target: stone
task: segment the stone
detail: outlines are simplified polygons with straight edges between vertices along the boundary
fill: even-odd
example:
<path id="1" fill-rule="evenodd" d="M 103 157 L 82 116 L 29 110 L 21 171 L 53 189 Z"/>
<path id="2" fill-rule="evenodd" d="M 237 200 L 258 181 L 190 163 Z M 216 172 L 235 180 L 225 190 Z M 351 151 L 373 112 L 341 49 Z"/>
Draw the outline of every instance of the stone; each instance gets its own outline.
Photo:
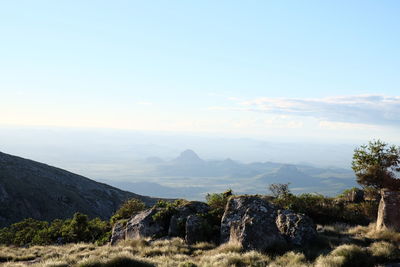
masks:
<path id="1" fill-rule="evenodd" d="M 285 238 L 288 243 L 293 245 L 298 246 L 304 245 L 316 238 L 317 234 L 316 228 L 312 220 L 307 216 L 303 214 L 297 214 L 290 210 L 278 210 L 278 214 L 276 220 L 276 224 L 278 228 L 281 233 Z"/>
<path id="2" fill-rule="evenodd" d="M 125 235 L 126 231 L 124 224 L 120 222 L 116 222 L 118 223 L 115 223 L 112 230 L 112 234 L 110 242 L 112 246 L 113 245 L 114 245 L 120 241 L 125 239 Z"/>
<path id="3" fill-rule="evenodd" d="M 171 237 L 180 237 L 184 238 L 185 236 L 185 227 L 187 219 L 190 215 L 201 214 L 207 213 L 208 212 L 210 208 L 209 207 L 206 203 L 197 201 L 191 201 L 181 206 L 176 208 L 176 210 L 175 214 L 171 217 L 169 225 L 168 235 Z"/>
<path id="4" fill-rule="evenodd" d="M 184 238 L 187 236 L 186 229 L 187 220 L 190 216 L 198 214 L 203 214 L 209 211 L 209 206 L 205 203 L 197 201 L 190 201 L 179 206 L 167 213 L 166 213 L 157 220 L 153 219 L 154 215 L 163 210 L 163 208 L 158 208 L 154 207 L 141 212 L 133 217 L 124 225 L 117 223 L 114 225 L 110 242 L 112 245 L 117 243 L 118 241 L 126 239 L 154 238 L 167 237 L 179 237 Z M 196 220 L 192 219 L 192 221 L 189 221 L 189 231 L 190 231 L 188 239 L 190 242 L 202 239 L 192 232 L 199 228 L 197 228 Z"/>
<path id="5" fill-rule="evenodd" d="M 185 233 L 185 240 L 189 245 L 204 241 L 206 241 L 204 229 L 204 223 L 205 223 L 204 219 L 196 215 L 189 215 L 187 218 L 186 222 Z"/>
<path id="6" fill-rule="evenodd" d="M 280 232 L 276 224 L 277 211 L 274 205 L 256 196 L 238 196 L 229 198 L 221 223 L 221 243 L 232 242 L 239 242 L 245 250 L 252 250 L 265 251 L 281 247 L 287 244 L 286 240 Z"/>
<path id="7" fill-rule="evenodd" d="M 141 212 L 128 221 L 126 225 L 126 233 L 125 238 L 129 239 L 152 238 L 166 236 L 168 232 L 168 223 L 162 220 L 160 221 L 154 221 L 153 217 L 160 209 L 156 208 L 152 208 Z"/>
<path id="8" fill-rule="evenodd" d="M 381 199 L 379 204 L 377 221 L 376 228 L 377 230 L 392 229 L 396 231 L 400 231 L 400 191 L 391 191 L 387 189 L 381 189 Z"/>
<path id="9" fill-rule="evenodd" d="M 345 200 L 349 202 L 355 203 L 359 203 L 364 201 L 364 191 L 360 189 L 356 188 L 353 189 L 345 195 Z"/>
<path id="10" fill-rule="evenodd" d="M 180 235 L 180 228 L 178 224 L 180 224 L 180 222 L 178 222 L 178 220 L 177 216 L 173 215 L 170 220 L 168 232 L 168 236 L 172 237 L 176 237 Z"/>

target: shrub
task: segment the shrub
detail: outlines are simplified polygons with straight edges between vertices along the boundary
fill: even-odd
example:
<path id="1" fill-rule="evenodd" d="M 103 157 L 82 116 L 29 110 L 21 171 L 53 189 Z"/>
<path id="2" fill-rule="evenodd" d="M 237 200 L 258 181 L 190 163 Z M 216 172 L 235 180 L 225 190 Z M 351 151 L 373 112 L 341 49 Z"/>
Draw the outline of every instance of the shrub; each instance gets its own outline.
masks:
<path id="1" fill-rule="evenodd" d="M 142 201 L 138 200 L 139 199 L 132 198 L 123 203 L 120 207 L 111 218 L 110 221 L 113 224 L 118 221 L 123 219 L 127 219 L 131 217 L 144 210 L 146 206 L 145 205 Z"/>
<path id="2" fill-rule="evenodd" d="M 379 204 L 375 202 L 348 203 L 336 199 L 323 196 L 324 195 L 305 193 L 297 196 L 289 193 L 289 194 L 273 199 L 272 202 L 281 207 L 305 214 L 312 218 L 314 222 L 322 224 L 330 224 L 339 222 L 365 225 L 375 219 L 376 212 Z"/>

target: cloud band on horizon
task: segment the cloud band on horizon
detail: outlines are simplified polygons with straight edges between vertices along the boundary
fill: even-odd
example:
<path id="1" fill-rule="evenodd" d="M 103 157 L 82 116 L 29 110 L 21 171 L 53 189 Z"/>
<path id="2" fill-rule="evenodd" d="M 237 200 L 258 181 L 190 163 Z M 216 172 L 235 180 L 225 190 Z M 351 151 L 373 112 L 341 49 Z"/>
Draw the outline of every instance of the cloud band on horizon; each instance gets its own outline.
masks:
<path id="1" fill-rule="evenodd" d="M 230 99 L 236 102 L 237 106 L 230 108 L 220 108 L 225 109 L 241 110 L 283 115 L 311 117 L 327 121 L 354 123 L 379 125 L 400 126 L 400 96 L 368 95 L 352 95 L 350 96 L 338 96 L 323 98 L 276 98 L 262 97 L 250 100 Z M 217 106 L 211 109 L 218 109 Z"/>

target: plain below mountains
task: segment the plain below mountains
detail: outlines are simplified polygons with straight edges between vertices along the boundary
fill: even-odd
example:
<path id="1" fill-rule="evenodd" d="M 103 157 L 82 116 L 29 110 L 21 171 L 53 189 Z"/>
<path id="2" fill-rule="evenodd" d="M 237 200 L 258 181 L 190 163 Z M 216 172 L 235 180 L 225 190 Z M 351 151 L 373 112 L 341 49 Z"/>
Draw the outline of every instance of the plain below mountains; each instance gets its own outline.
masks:
<path id="1" fill-rule="evenodd" d="M 149 205 L 153 205 L 158 199 L 148 197 L 121 190 L 111 186 L 91 180 L 87 178 L 67 171 L 30 160 L 6 154 L 0 152 L 0 226 L 5 226 L 29 217 L 36 219 L 49 221 L 58 218 L 67 218 L 79 211 L 93 217 L 99 217 L 103 219 L 107 219 L 114 213 L 121 203 L 130 198 L 136 198 L 140 199 Z"/>

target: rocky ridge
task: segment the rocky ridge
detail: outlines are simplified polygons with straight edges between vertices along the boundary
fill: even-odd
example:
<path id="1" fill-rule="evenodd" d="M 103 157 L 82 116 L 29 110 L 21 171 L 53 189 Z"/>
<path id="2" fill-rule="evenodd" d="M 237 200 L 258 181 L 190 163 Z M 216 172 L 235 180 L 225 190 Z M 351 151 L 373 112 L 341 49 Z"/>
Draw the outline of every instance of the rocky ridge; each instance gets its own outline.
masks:
<path id="1" fill-rule="evenodd" d="M 118 223 L 114 225 L 110 244 L 115 244 L 123 239 L 158 238 L 180 237 L 185 239 L 188 244 L 192 244 L 203 241 L 220 243 L 239 242 L 245 250 L 257 250 L 262 251 L 273 250 L 285 246 L 303 246 L 315 238 L 317 234 L 314 224 L 310 218 L 303 214 L 294 213 L 293 211 L 280 209 L 266 200 L 259 196 L 244 196 L 233 196 L 229 198 L 221 221 L 218 227 L 219 233 L 211 232 L 213 228 L 206 216 L 210 209 L 207 204 L 200 202 L 189 202 L 177 208 L 175 212 L 161 218 L 156 215 L 163 211 L 155 206 L 134 216 L 126 223 Z"/>

